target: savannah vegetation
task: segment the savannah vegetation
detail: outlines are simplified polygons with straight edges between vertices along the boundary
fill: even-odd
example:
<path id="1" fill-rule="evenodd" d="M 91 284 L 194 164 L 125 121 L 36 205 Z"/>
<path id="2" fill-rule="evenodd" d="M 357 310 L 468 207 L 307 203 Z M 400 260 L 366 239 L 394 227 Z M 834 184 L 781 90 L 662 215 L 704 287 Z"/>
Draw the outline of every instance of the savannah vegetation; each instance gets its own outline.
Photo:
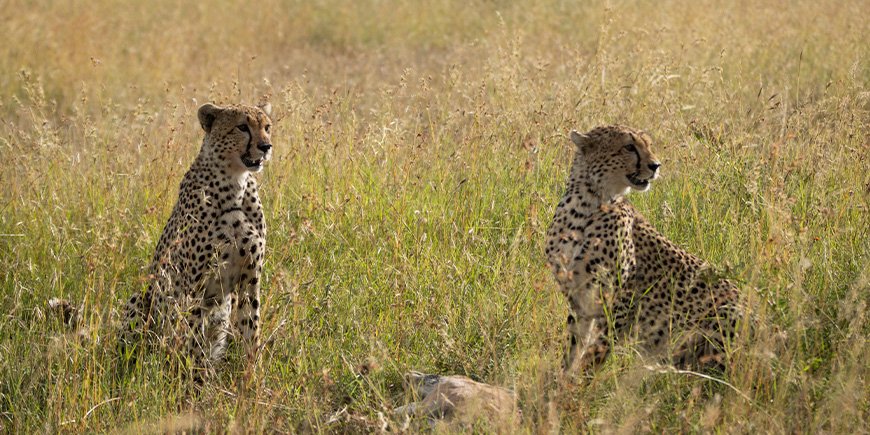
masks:
<path id="1" fill-rule="evenodd" d="M 210 2 L 8 1 L 0 12 L 0 301 L 0 433 L 196 430 L 212 432 L 365 432 L 404 427 L 389 411 L 413 399 L 402 391 L 402 374 L 411 369 L 467 377 L 515 389 L 523 418 L 518 427 L 494 428 L 481 421 L 472 430 L 518 432 L 866 432 L 870 423 L 868 296 L 870 292 L 870 33 L 867 1 L 709 1 L 615 2 L 438 0 L 422 2 L 363 0 Z M 612 122 L 644 129 L 654 137 L 662 175 L 649 192 L 628 197 L 658 229 L 680 245 L 710 261 L 741 285 L 758 327 L 733 344 L 730 372 L 708 378 L 641 361 L 628 345 L 618 349 L 596 374 L 556 391 L 552 378 L 559 367 L 567 308 L 545 264 L 542 242 L 574 153 L 566 132 Z M 262 319 L 264 348 L 253 365 L 234 347 L 219 375 L 194 395 L 170 361 L 178 355 L 142 354 L 128 367 L 116 350 L 114 326 L 123 300 L 145 286 L 147 266 L 185 171 L 202 143 L 195 110 L 201 103 L 256 103 L 273 102 L 275 155 L 259 178 L 268 228 Z M 82 305 L 80 324 L 69 329 L 45 306 L 51 296 Z"/>

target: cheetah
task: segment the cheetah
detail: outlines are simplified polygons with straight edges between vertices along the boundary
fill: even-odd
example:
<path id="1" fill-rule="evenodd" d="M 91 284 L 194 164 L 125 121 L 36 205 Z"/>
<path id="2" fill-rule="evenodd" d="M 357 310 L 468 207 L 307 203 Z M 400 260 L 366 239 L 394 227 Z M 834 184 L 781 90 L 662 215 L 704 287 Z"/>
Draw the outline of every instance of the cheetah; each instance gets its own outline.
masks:
<path id="1" fill-rule="evenodd" d="M 545 254 L 561 291 L 568 301 L 567 342 L 562 364 L 564 374 L 586 371 L 601 363 L 609 353 L 612 343 L 631 340 L 643 356 L 669 357 L 676 366 L 690 368 L 724 368 L 723 347 L 736 330 L 736 324 L 741 318 L 738 289 L 732 282 L 717 277 L 708 264 L 677 246 L 657 231 L 624 197 L 632 190 L 646 191 L 658 176 L 661 164 L 650 149 L 651 138 L 645 132 L 622 126 L 597 127 L 585 134 L 572 131 L 570 137 L 575 146 L 575 154 L 565 193 L 557 205 L 553 221 L 547 233 Z"/>
<path id="2" fill-rule="evenodd" d="M 266 228 L 256 180 L 251 174 L 261 171 L 272 154 L 270 108 L 269 103 L 257 107 L 242 105 L 222 107 L 207 103 L 198 109 L 198 118 L 205 135 L 201 149 L 181 183 L 176 204 L 158 242 L 150 267 L 149 284 L 143 292 L 135 292 L 126 303 L 124 318 L 123 345 L 148 337 L 172 349 L 185 351 L 196 371 L 195 380 L 202 381 L 201 374 L 223 357 L 231 324 L 241 338 L 250 357 L 257 350 L 259 338 L 260 282 L 266 243 Z"/>

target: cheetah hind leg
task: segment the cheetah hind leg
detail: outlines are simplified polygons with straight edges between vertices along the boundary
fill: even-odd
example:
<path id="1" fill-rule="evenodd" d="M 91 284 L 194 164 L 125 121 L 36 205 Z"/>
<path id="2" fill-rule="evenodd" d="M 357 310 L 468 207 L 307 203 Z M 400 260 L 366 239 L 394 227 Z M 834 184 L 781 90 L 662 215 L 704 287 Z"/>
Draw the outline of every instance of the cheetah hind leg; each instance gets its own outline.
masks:
<path id="1" fill-rule="evenodd" d="M 672 357 L 672 363 L 676 368 L 684 370 L 694 370 L 720 372 L 724 372 L 726 368 L 726 357 L 724 349 L 724 343 L 720 334 L 707 335 L 700 332 L 693 332 L 678 346 Z"/>
<path id="2" fill-rule="evenodd" d="M 155 346 L 154 339 L 155 333 L 152 329 L 156 326 L 154 318 L 160 315 L 154 311 L 154 304 L 153 297 L 155 293 L 155 288 L 159 288 L 161 281 L 151 283 L 145 291 L 136 290 L 127 301 L 121 323 L 118 328 L 117 345 L 117 352 L 124 371 L 128 371 L 136 362 L 137 353 L 142 347 L 151 348 Z"/>
<path id="3" fill-rule="evenodd" d="M 142 340 L 143 332 L 145 329 L 146 315 L 140 304 L 143 304 L 142 300 L 146 298 L 147 293 L 133 295 L 126 305 L 118 337 L 119 350 L 123 353 L 132 348 Z M 150 306 L 150 299 L 147 304 Z"/>
<path id="4" fill-rule="evenodd" d="M 122 349 L 131 348 L 143 344 L 154 344 L 142 342 L 151 339 L 154 334 L 149 332 L 155 327 L 155 319 L 160 317 L 160 313 L 156 312 L 156 308 L 165 303 L 162 297 L 161 289 L 169 288 L 170 280 L 165 272 L 160 272 L 149 284 L 145 291 L 135 290 L 126 303 L 123 317 L 119 333 L 119 343 Z"/>
<path id="5" fill-rule="evenodd" d="M 741 313 L 735 306 L 725 304 L 715 309 L 715 314 L 700 321 L 696 330 L 688 334 L 687 336 L 677 348 L 672 361 L 677 368 L 707 370 L 724 373 L 727 367 L 726 345 L 736 334 L 738 321 L 742 318 Z"/>

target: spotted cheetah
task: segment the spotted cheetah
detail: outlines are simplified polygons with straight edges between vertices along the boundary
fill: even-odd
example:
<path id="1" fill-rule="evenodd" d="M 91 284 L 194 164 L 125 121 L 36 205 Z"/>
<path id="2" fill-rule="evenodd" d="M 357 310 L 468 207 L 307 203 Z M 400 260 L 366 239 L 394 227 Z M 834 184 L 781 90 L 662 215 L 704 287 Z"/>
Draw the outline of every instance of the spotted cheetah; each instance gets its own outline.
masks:
<path id="1" fill-rule="evenodd" d="M 657 231 L 624 197 L 631 190 L 646 191 L 659 173 L 660 163 L 650 149 L 651 139 L 646 133 L 623 126 L 597 127 L 584 134 L 572 131 L 570 137 L 576 148 L 565 194 L 558 203 L 553 222 L 548 231 L 545 254 L 561 291 L 568 301 L 570 313 L 567 318 L 568 340 L 563 360 L 563 371 L 567 374 L 589 369 L 602 362 L 609 353 L 613 343 L 631 340 L 644 355 L 670 356 L 677 366 L 698 368 L 723 367 L 723 344 L 736 331 L 736 323 L 741 317 L 738 290 L 730 281 L 717 278 L 705 262 L 681 249 Z"/>
<path id="2" fill-rule="evenodd" d="M 144 291 L 133 294 L 125 306 L 123 338 L 124 344 L 151 337 L 173 349 L 186 350 L 200 381 L 202 372 L 223 356 L 231 323 L 240 335 L 250 356 L 257 349 L 260 302 L 260 279 L 266 242 L 266 228 L 256 180 L 251 174 L 260 171 L 272 155 L 270 105 L 256 107 L 243 105 L 222 107 L 207 103 L 198 109 L 198 118 L 205 135 L 201 150 L 181 182 L 177 202 L 158 242 L 150 268 L 149 285 Z"/>

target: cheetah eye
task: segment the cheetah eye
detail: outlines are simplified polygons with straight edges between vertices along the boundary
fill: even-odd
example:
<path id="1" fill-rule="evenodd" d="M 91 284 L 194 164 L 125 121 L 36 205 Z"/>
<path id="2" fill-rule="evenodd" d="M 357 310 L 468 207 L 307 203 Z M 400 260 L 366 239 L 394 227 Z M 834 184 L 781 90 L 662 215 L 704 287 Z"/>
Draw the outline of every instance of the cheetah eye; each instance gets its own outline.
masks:
<path id="1" fill-rule="evenodd" d="M 265 131 L 268 133 L 270 133 L 271 127 L 271 125 L 266 125 L 265 127 Z"/>
<path id="2" fill-rule="evenodd" d="M 637 150 L 634 144 L 632 143 L 630 143 L 624 146 L 625 149 L 630 152 L 636 152 Z"/>
<path id="3" fill-rule="evenodd" d="M 241 124 L 236 127 L 241 131 L 247 133 L 249 132 L 249 129 L 247 125 L 245 124 Z"/>

